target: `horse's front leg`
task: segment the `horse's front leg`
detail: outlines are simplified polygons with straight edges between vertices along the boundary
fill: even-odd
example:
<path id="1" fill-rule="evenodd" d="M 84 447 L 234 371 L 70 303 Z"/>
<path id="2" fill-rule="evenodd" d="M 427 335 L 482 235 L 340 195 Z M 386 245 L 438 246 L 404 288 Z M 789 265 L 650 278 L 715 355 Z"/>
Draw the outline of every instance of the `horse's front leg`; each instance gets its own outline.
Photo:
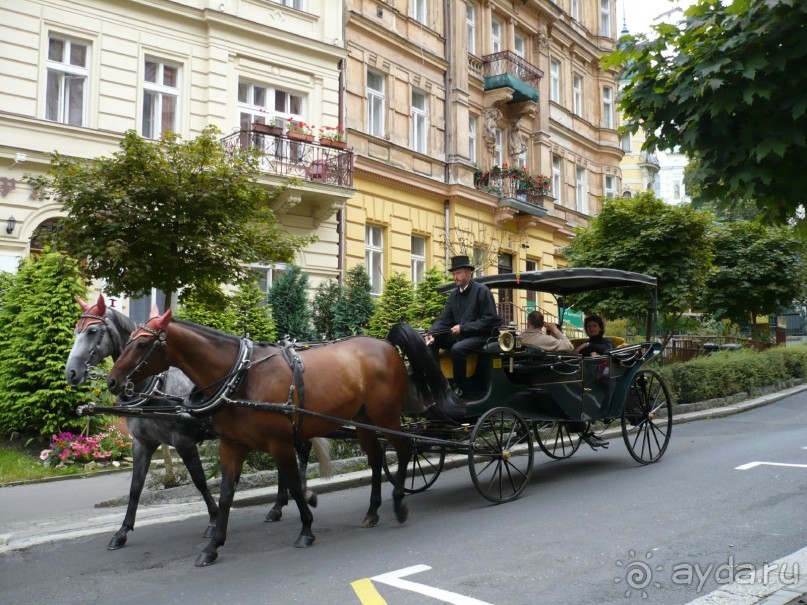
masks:
<path id="1" fill-rule="evenodd" d="M 221 487 L 219 501 L 219 510 L 216 524 L 211 541 L 197 557 L 195 561 L 195 566 L 202 567 L 212 565 L 218 557 L 218 548 L 225 544 L 230 511 L 244 462 L 249 451 L 244 446 L 221 439 L 220 446 Z"/>
<path id="2" fill-rule="evenodd" d="M 199 455 L 198 449 L 195 443 L 190 437 L 186 437 L 173 444 L 184 463 L 195 486 L 202 496 L 206 505 L 209 517 L 209 522 L 204 534 L 204 538 L 212 538 L 218 514 L 218 507 L 208 487 L 203 467 Z"/>
<path id="3" fill-rule="evenodd" d="M 302 525 L 301 532 L 294 544 L 295 547 L 302 548 L 311 546 L 315 539 L 312 529 L 313 516 L 307 503 L 303 492 L 298 465 L 294 449 L 290 443 L 276 441 L 271 444 L 270 452 L 277 464 L 279 475 L 285 477 L 289 493 L 296 503 L 299 511 Z"/>
<path id="4" fill-rule="evenodd" d="M 405 495 L 405 491 L 404 487 L 406 479 L 407 468 L 412 456 L 412 444 L 410 440 L 399 436 L 391 435 L 390 442 L 395 449 L 399 462 L 393 492 L 394 509 L 397 520 L 401 523 L 405 522 L 408 516 L 408 506 L 402 501 Z"/>
<path id="5" fill-rule="evenodd" d="M 316 494 L 312 491 L 307 489 L 307 467 L 309 462 L 312 443 L 309 439 L 295 444 L 299 465 L 299 472 L 301 481 L 301 485 L 306 502 L 312 507 L 317 507 L 317 499 Z M 274 522 L 279 521 L 282 517 L 282 508 L 289 503 L 288 483 L 283 473 L 278 472 L 278 491 L 277 498 L 274 505 L 265 518 L 265 522 Z"/>
<path id="6" fill-rule="evenodd" d="M 126 513 L 121 527 L 113 536 L 107 546 L 107 550 L 116 550 L 121 548 L 126 544 L 128 532 L 134 529 L 136 513 L 152 457 L 159 444 L 151 441 L 147 442 L 135 437 L 133 441 L 133 470 Z"/>
<path id="7" fill-rule="evenodd" d="M 378 510 L 382 502 L 381 492 L 382 474 L 382 456 L 385 455 L 378 439 L 374 433 L 363 429 L 356 429 L 357 437 L 360 444 L 368 456 L 368 463 L 372 471 L 372 478 L 370 504 L 367 512 L 362 522 L 362 527 L 367 528 L 374 527 L 378 524 L 379 520 Z"/>

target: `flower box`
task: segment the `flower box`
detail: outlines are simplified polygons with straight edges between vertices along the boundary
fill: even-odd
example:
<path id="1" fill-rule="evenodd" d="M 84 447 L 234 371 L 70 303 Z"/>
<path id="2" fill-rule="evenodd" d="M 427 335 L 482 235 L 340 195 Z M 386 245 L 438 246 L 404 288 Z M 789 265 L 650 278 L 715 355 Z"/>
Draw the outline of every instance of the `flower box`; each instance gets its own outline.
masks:
<path id="1" fill-rule="evenodd" d="M 266 124 L 257 122 L 253 122 L 251 126 L 252 126 L 252 131 L 257 133 L 278 136 L 282 135 L 283 131 L 282 127 L 273 126 Z"/>
<path id="2" fill-rule="evenodd" d="M 286 136 L 291 140 L 306 142 L 314 142 L 314 134 L 306 134 L 301 132 L 293 131 L 286 131 Z"/>
<path id="3" fill-rule="evenodd" d="M 329 138 L 320 138 L 319 142 L 323 146 L 339 149 L 343 149 L 347 147 L 347 142 Z"/>

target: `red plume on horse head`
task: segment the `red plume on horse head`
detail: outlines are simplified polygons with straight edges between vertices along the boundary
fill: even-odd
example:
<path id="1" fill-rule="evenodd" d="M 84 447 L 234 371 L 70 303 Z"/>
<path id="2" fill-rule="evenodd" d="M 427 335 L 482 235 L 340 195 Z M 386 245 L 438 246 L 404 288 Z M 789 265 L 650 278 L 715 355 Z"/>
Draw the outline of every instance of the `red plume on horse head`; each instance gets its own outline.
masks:
<path id="1" fill-rule="evenodd" d="M 95 305 L 95 314 L 101 316 L 105 316 L 106 307 L 105 300 L 103 294 L 99 294 L 98 298 Z M 85 302 L 82 298 L 77 295 L 76 294 L 75 299 L 81 308 L 83 312 L 87 313 L 92 311 L 93 307 L 91 307 L 89 303 Z"/>

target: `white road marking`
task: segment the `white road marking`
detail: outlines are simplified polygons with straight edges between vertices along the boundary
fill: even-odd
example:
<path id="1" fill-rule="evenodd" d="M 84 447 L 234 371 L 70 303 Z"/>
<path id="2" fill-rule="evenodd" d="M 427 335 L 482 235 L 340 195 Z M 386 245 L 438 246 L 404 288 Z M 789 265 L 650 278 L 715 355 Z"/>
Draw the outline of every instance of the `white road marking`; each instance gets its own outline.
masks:
<path id="1" fill-rule="evenodd" d="M 803 468 L 807 468 L 807 464 L 797 464 L 785 463 L 767 462 L 755 461 L 736 467 L 735 466 L 735 470 L 747 470 L 755 467 L 764 465 L 771 466 L 788 467 Z"/>
<path id="2" fill-rule="evenodd" d="M 492 604 L 437 588 L 401 579 L 406 576 L 426 571 L 432 568 L 426 565 L 415 565 L 410 567 L 379 575 L 370 578 L 372 581 L 386 584 L 395 587 L 414 592 L 443 601 L 452 605 L 492 605 Z"/>

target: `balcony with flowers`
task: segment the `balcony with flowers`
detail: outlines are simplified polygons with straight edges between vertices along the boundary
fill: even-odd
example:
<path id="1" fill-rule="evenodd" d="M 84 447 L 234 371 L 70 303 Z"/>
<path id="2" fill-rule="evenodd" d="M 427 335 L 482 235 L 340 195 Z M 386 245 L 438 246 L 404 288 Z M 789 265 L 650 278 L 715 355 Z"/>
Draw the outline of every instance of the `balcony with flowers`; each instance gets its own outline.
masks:
<path id="1" fill-rule="evenodd" d="M 489 170 L 475 169 L 475 184 L 476 188 L 499 198 L 498 206 L 503 209 L 508 209 L 512 212 L 537 216 L 546 216 L 553 200 L 551 178 L 530 172 L 524 167 L 512 167 L 505 164 L 500 166 L 495 165 Z"/>
<path id="2" fill-rule="evenodd" d="M 260 169 L 270 180 L 296 178 L 299 184 L 293 184 L 281 197 L 274 210 L 281 214 L 295 207 L 310 206 L 316 224 L 343 206 L 353 193 L 354 157 L 352 149 L 330 144 L 321 138 L 318 143 L 315 138 L 316 127 L 299 120 L 269 118 L 260 124 L 253 123 L 250 130 L 239 130 L 223 138 L 221 142 L 227 153 L 235 154 L 244 151 L 250 151 L 256 153 Z M 345 131 L 338 127 L 318 129 L 326 135 L 326 139 L 341 138 L 344 143 Z"/>

